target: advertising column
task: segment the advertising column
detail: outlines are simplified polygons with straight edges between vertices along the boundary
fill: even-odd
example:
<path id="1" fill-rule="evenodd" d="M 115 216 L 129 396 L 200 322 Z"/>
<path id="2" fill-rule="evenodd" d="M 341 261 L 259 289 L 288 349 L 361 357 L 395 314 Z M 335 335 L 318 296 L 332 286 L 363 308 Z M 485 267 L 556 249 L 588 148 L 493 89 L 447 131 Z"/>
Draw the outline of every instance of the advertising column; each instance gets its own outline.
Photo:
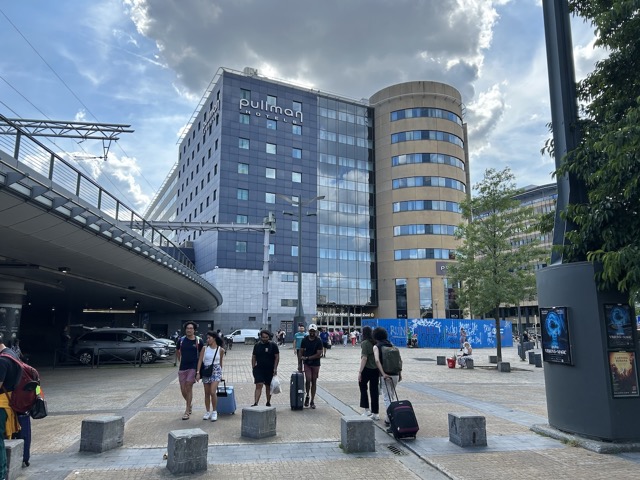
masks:
<path id="1" fill-rule="evenodd" d="M 0 281 L 0 332 L 3 336 L 5 344 L 17 337 L 20 325 L 21 312 L 23 299 L 26 294 L 24 287 L 24 283 L 12 281 Z"/>

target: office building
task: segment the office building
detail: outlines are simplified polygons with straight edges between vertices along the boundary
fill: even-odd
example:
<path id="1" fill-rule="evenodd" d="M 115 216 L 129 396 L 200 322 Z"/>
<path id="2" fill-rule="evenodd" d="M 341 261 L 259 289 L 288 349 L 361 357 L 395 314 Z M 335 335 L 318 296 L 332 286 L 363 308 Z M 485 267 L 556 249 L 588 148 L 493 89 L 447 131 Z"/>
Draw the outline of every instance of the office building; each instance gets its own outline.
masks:
<path id="1" fill-rule="evenodd" d="M 275 214 L 278 229 L 269 240 L 269 325 L 274 329 L 294 319 L 298 295 L 298 269 L 302 275 L 302 304 L 306 320 L 330 327 L 359 327 L 362 318 L 454 317 L 460 314 L 452 300 L 451 289 L 446 276 L 446 265 L 455 258 L 455 228 L 462 220 L 459 207 L 469 188 L 467 139 L 461 95 L 454 88 L 441 83 L 424 81 L 403 83 L 383 89 L 366 100 L 354 100 L 262 76 L 249 67 L 242 72 L 220 69 L 206 90 L 180 142 L 178 162 L 148 211 L 148 220 L 259 225 L 271 211 Z M 263 235 L 253 231 L 177 231 L 176 242 L 192 248 L 198 271 L 222 293 L 223 303 L 215 311 L 201 314 L 221 329 L 261 327 L 263 256 Z"/>

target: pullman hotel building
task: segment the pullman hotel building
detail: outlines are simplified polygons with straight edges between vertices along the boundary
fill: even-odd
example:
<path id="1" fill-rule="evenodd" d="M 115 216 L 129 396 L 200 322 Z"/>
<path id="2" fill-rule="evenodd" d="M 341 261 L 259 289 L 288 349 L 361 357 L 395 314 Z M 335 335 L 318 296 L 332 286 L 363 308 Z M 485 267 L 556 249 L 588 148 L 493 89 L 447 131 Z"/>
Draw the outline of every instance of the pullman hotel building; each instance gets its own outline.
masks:
<path id="1" fill-rule="evenodd" d="M 276 215 L 277 231 L 270 236 L 269 323 L 274 330 L 294 319 L 298 293 L 298 255 L 301 259 L 303 308 L 306 321 L 333 328 L 360 327 L 362 318 L 455 318 L 460 315 L 446 272 L 446 265 L 455 259 L 455 227 L 462 222 L 460 203 L 468 193 L 469 179 L 467 140 L 461 96 L 456 89 L 441 83 L 425 81 L 408 82 L 387 87 L 367 99 L 354 100 L 260 76 L 256 70 L 248 68 L 241 72 L 220 68 L 207 89 L 179 145 L 179 159 L 144 216 L 149 220 L 230 224 L 261 224 L 270 211 Z M 221 292 L 224 302 L 213 312 L 194 312 L 194 318 L 214 323 L 216 329 L 261 328 L 263 273 L 263 236 L 262 232 L 185 230 L 174 233 L 176 241 L 193 255 L 199 272 Z"/>

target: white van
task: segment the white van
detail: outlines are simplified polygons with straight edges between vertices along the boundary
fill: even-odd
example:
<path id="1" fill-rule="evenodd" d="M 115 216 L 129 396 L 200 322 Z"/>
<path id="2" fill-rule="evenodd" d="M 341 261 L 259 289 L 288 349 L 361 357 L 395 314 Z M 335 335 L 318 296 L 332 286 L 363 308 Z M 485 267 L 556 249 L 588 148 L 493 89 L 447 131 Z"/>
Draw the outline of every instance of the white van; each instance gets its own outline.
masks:
<path id="1" fill-rule="evenodd" d="M 227 335 L 224 335 L 226 339 L 231 341 L 234 343 L 245 343 L 246 338 L 253 339 L 257 342 L 260 334 L 260 330 L 256 329 L 238 329 Z"/>

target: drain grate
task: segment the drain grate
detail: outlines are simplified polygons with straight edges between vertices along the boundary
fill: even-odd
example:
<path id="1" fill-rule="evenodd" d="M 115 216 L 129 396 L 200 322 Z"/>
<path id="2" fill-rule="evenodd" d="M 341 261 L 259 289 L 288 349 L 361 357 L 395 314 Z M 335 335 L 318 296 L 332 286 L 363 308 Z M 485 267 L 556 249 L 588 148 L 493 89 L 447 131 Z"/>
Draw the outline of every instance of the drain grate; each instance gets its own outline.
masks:
<path id="1" fill-rule="evenodd" d="M 405 451 L 395 445 L 389 444 L 391 445 L 387 445 L 387 447 L 394 455 L 401 456 L 406 456 L 407 454 Z"/>

